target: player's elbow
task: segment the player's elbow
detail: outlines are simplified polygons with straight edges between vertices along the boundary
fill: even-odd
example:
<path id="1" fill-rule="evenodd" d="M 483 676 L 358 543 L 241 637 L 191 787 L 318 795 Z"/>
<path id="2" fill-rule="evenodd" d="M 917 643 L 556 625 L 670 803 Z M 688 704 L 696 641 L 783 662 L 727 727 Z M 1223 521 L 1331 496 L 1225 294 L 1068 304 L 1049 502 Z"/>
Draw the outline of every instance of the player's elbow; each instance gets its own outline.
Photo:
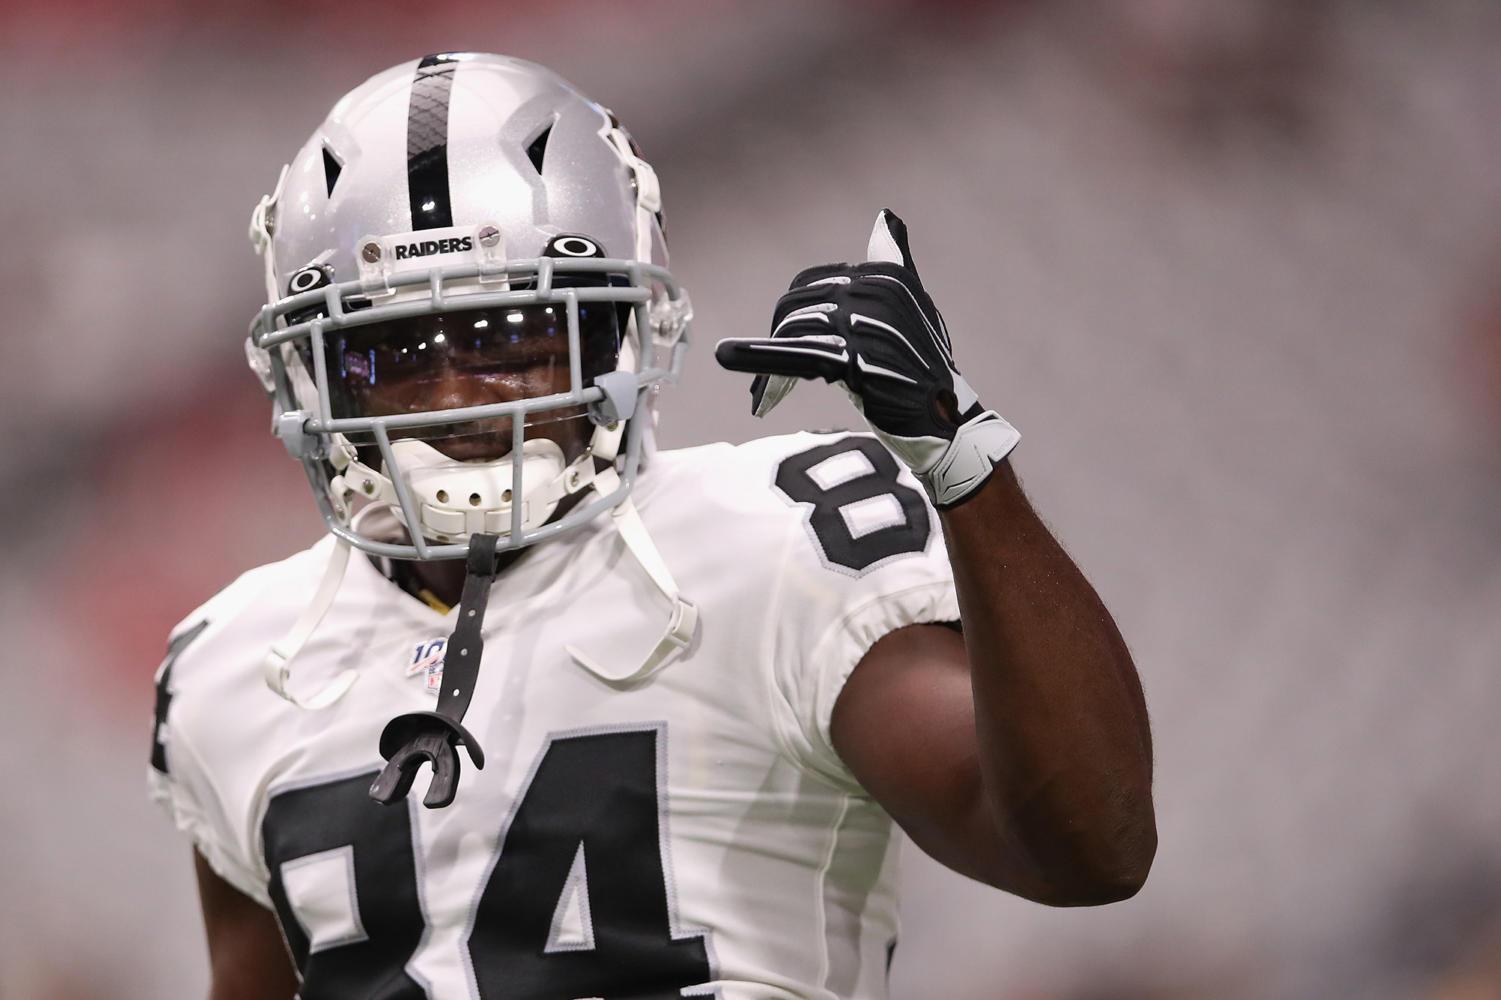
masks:
<path id="1" fill-rule="evenodd" d="M 1155 857 L 1157 843 L 1155 826 L 1149 826 L 1134 835 L 1095 841 L 1086 848 L 1076 842 L 1068 852 L 1056 849 L 1064 837 L 1051 838 L 1051 850 L 1038 850 L 1014 839 L 997 841 L 992 851 L 985 853 L 986 861 L 963 870 L 978 880 L 1033 902 L 1053 907 L 1088 907 L 1120 902 L 1136 895 L 1144 887 Z"/>
<path id="2" fill-rule="evenodd" d="M 1087 881 L 1073 879 L 1066 885 L 1053 887 L 1049 893 L 1035 901 L 1054 907 L 1087 907 L 1100 906 L 1123 901 L 1134 897 L 1146 883 L 1146 872 L 1131 871 L 1093 878 Z"/>
<path id="3" fill-rule="evenodd" d="M 1149 828 L 1146 832 L 1119 845 L 1105 857 L 1094 860 L 1078 860 L 1066 870 L 1047 880 L 1047 888 L 1035 901 L 1057 907 L 1078 907 L 1097 906 L 1124 901 L 1136 895 L 1145 884 L 1155 856 L 1157 843 L 1155 828 Z"/>

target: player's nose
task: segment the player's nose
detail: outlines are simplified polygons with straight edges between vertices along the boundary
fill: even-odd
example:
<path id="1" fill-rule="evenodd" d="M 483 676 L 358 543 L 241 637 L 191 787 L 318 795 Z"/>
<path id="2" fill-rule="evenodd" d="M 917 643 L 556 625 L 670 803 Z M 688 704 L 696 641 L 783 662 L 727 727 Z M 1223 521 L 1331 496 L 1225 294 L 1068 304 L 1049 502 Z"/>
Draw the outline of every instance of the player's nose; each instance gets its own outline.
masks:
<path id="1" fill-rule="evenodd" d="M 446 360 L 435 370 L 423 393 L 422 408 L 427 409 L 453 409 L 513 401 L 525 395 L 524 388 L 505 378 L 490 378 Z"/>

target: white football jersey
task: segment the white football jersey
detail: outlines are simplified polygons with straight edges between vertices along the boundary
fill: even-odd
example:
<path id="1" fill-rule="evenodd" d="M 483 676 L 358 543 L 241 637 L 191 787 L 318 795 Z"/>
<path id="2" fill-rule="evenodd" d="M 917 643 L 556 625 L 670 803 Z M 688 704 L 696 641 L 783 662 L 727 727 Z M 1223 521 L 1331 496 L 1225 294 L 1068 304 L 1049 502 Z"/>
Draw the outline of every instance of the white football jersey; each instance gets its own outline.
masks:
<path id="1" fill-rule="evenodd" d="M 608 518 L 530 550 L 498 577 L 488 608 L 482 666 L 465 724 L 484 748 L 485 768 L 476 771 L 466 756 L 454 804 L 425 809 L 426 768 L 403 803 L 376 805 L 367 791 L 384 764 L 376 745 L 389 718 L 434 707 L 443 647 L 454 620 L 412 597 L 356 552 L 334 604 L 294 664 L 292 687 L 309 693 L 350 667 L 360 678 L 333 707 L 307 712 L 277 697 L 263 682 L 262 659 L 314 594 L 333 540 L 249 572 L 181 623 L 159 676 L 151 789 L 219 875 L 276 912 L 303 982 L 302 998 L 565 1000 L 569 998 L 882 998 L 897 931 L 894 824 L 843 766 L 829 742 L 831 707 L 853 667 L 880 635 L 912 623 L 959 620 L 956 596 L 937 516 L 909 472 L 867 434 L 802 434 L 656 454 L 633 492 L 642 517 L 685 597 L 699 607 L 699 631 L 684 656 L 640 685 L 609 685 L 573 662 L 565 644 L 622 673 L 638 664 L 665 628 L 669 605 L 628 553 Z"/>

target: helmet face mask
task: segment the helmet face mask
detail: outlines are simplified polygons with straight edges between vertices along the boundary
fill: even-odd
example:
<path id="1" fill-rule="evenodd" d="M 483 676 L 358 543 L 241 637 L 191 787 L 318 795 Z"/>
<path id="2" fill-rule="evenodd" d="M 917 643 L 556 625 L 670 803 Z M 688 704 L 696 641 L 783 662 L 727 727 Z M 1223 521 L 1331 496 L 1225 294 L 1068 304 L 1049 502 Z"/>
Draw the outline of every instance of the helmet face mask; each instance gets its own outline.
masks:
<path id="1" fill-rule="evenodd" d="M 367 552 L 398 558 L 459 558 L 473 533 L 495 533 L 508 549 L 527 545 L 584 523 L 628 497 L 650 427 L 652 389 L 677 377 L 686 345 L 687 299 L 665 266 L 655 177 L 608 114 L 541 67 L 496 56 L 470 55 L 423 59 L 416 80 L 433 59 L 450 60 L 454 115 L 446 124 L 449 149 L 488 136 L 490 152 L 483 161 L 446 162 L 450 224 L 440 229 L 406 229 L 423 211 L 412 178 L 433 181 L 431 155 L 413 170 L 404 111 L 409 91 L 416 108 L 412 63 L 380 74 L 341 101 L 252 219 L 252 236 L 267 258 L 268 303 L 251 324 L 249 360 L 274 397 L 277 433 L 305 469 L 330 531 Z M 536 145 L 494 151 L 494 136 L 529 135 L 538 114 L 548 122 L 545 142 L 571 144 L 567 156 L 535 159 Z M 395 514 L 406 535 L 361 530 L 370 507 Z M 384 231 L 408 200 L 412 207 L 399 232 Z M 310 176 L 332 159 L 341 165 L 334 178 Z M 557 517 L 563 497 L 595 489 Z M 356 154 L 327 156 L 335 139 Z M 460 100 L 470 89 L 487 100 Z"/>
<path id="2" fill-rule="evenodd" d="M 566 307 L 540 304 L 497 309 L 476 309 L 404 318 L 324 335 L 324 369 L 328 374 L 331 416 L 335 419 L 378 417 L 542 397 L 570 391 L 571 365 Z M 579 305 L 580 376 L 585 388 L 618 365 L 620 337 L 616 308 L 608 303 L 586 303 Z M 507 417 L 494 427 L 472 421 L 411 428 L 395 433 L 395 437 L 422 437 L 445 451 L 444 440 L 498 435 L 499 450 L 490 455 L 451 455 L 457 458 L 501 458 L 510 448 Z M 526 423 L 529 428 L 588 418 L 585 406 L 528 413 Z M 375 443 L 368 435 L 348 434 L 349 441 L 359 446 Z"/>

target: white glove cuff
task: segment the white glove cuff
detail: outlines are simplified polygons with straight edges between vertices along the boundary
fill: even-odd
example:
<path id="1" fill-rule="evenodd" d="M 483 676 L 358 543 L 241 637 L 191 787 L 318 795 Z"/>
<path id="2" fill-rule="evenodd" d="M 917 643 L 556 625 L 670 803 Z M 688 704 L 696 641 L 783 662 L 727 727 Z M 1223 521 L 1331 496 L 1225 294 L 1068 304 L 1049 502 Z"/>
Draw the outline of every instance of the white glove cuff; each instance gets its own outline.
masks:
<path id="1" fill-rule="evenodd" d="M 1020 440 L 1019 432 L 995 412 L 987 410 L 961 425 L 950 445 L 935 465 L 922 479 L 934 504 L 941 508 L 953 506 L 980 487 L 989 477 L 996 464 L 1008 455 Z"/>

